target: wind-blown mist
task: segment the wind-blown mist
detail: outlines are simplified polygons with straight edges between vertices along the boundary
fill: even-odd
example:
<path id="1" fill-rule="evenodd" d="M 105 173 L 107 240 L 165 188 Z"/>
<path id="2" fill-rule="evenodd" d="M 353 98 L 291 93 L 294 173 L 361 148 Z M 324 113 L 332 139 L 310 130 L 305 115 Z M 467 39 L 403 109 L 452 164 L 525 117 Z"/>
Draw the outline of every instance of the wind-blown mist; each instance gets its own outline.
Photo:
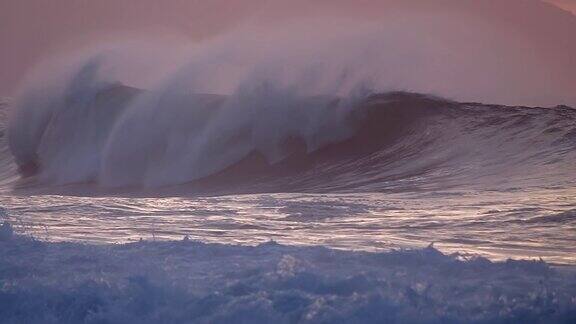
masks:
<path id="1" fill-rule="evenodd" d="M 9 94 L 19 82 L 24 71 L 47 55 L 120 37 L 133 38 L 135 34 L 156 39 L 177 36 L 183 39 L 203 39 L 232 30 L 237 30 L 241 25 L 254 24 L 261 30 L 279 29 L 284 27 L 274 26 L 279 20 L 294 25 L 302 25 L 299 20 L 308 17 L 322 17 L 331 28 L 336 27 L 338 18 L 346 17 L 362 21 L 388 22 L 392 19 L 404 21 L 405 25 L 402 30 L 419 34 L 421 40 L 438 41 L 450 44 L 449 49 L 462 48 L 462 38 L 449 36 L 459 31 L 474 30 L 480 20 L 491 28 L 482 28 L 484 37 L 478 38 L 470 32 L 468 43 L 483 48 L 488 52 L 495 50 L 500 54 L 507 53 L 500 62 L 504 66 L 510 56 L 519 58 L 523 62 L 530 63 L 529 56 L 537 57 L 537 65 L 524 65 L 520 72 L 528 76 L 536 75 L 555 92 L 539 90 L 541 99 L 548 92 L 547 101 L 563 100 L 553 96 L 571 91 L 574 87 L 574 17 L 549 4 L 536 0 L 432 0 L 386 0 L 286 1 L 243 0 L 232 3 L 224 1 L 206 1 L 148 0 L 138 1 L 130 0 L 87 2 L 64 0 L 53 3 L 48 3 L 26 0 L 7 0 L 0 4 L 3 26 L 0 30 L 0 38 L 3 48 L 0 58 L 2 74 L 0 78 L 0 94 Z M 419 28 L 422 20 L 429 20 L 434 18 L 442 19 L 449 32 L 443 32 L 436 28 Z M 446 51 L 442 57 L 444 61 L 456 65 L 461 62 L 454 51 Z M 515 51 L 504 52 L 493 40 L 505 39 Z M 567 0 L 548 1 L 565 7 L 570 4 Z M 511 96 L 493 99 L 518 99 L 518 96 Z M 503 73 L 493 77 L 500 77 L 507 74 Z M 439 32 L 445 36 L 439 38 Z"/>
<path id="2" fill-rule="evenodd" d="M 573 40 L 561 36 L 575 30 L 576 17 L 539 2 L 462 2 L 438 1 L 436 8 L 429 3 L 417 1 L 402 3 L 390 1 L 383 5 L 377 20 L 352 12 L 346 19 L 336 10 L 306 15 L 296 20 L 286 15 L 274 24 L 270 20 L 287 8 L 274 5 L 229 32 L 212 39 L 193 44 L 148 41 L 100 43 L 75 55 L 64 56 L 54 63 L 39 66 L 22 91 L 10 125 L 11 148 L 24 173 L 34 173 L 41 166 L 41 180 L 58 183 L 93 182 L 106 186 L 153 186 L 184 183 L 202 178 L 228 168 L 256 151 L 272 164 L 283 160 L 292 152 L 285 147 L 294 139 L 301 142 L 309 153 L 351 137 L 355 133 L 351 115 L 371 94 L 395 91 L 407 91 L 434 95 L 456 100 L 517 105 L 551 105 L 576 103 L 573 91 L 576 79 L 571 59 L 576 52 Z M 557 18 L 553 25 L 537 26 L 557 39 L 546 39 L 521 22 L 535 15 L 544 19 Z M 501 10 L 509 10 L 513 4 L 517 5 L 518 12 L 502 14 Z M 146 90 L 123 87 L 121 83 Z"/>

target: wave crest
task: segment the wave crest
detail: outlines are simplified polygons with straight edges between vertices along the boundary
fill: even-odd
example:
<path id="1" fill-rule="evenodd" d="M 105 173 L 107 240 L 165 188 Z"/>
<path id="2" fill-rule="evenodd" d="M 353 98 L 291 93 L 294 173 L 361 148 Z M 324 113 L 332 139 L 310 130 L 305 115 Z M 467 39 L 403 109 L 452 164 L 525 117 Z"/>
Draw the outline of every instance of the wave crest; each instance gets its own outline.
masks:
<path id="1" fill-rule="evenodd" d="M 527 180 L 536 172 L 542 175 L 536 183 L 566 183 L 565 174 L 576 170 L 573 160 L 575 142 L 571 140 L 576 111 L 565 106 L 554 109 L 497 106 L 459 103 L 431 96 L 402 92 L 376 94 L 361 83 L 344 96 L 305 93 L 305 87 L 283 85 L 259 78 L 248 78 L 230 95 L 202 94 L 169 84 L 162 88 L 147 92 L 99 77 L 102 61 L 98 56 L 84 63 L 62 86 L 42 91 L 35 88 L 21 98 L 11 119 L 9 130 L 10 148 L 23 176 L 34 176 L 34 184 L 51 185 L 89 183 L 106 188 L 155 188 L 192 183 L 193 190 L 262 191 L 290 191 L 379 190 L 419 186 L 440 186 L 501 184 L 504 176 Z"/>

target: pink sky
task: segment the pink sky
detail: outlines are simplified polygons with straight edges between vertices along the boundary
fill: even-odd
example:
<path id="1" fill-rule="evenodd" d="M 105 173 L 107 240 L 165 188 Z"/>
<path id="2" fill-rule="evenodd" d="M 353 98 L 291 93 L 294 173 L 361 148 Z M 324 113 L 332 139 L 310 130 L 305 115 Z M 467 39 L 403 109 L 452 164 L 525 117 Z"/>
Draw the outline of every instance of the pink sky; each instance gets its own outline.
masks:
<path id="1" fill-rule="evenodd" d="M 561 8 L 572 12 L 576 14 L 576 0 L 548 0 L 549 2 L 554 4 Z"/>
<path id="2" fill-rule="evenodd" d="M 566 78 L 563 83 L 565 87 L 576 87 L 576 81 L 568 75 L 576 75 L 576 65 L 573 61 L 576 53 L 573 34 L 576 30 L 576 17 L 562 12 L 537 0 L 282 0 L 122 0 L 68 0 L 48 1 L 26 0 L 2 0 L 0 4 L 0 43 L 2 47 L 0 54 L 0 95 L 11 95 L 27 70 L 39 59 L 65 48 L 74 48 L 100 41 L 112 37 L 129 37 L 136 34 L 157 37 L 176 35 L 195 41 L 218 34 L 248 20 L 255 20 L 262 26 L 269 26 L 283 19 L 297 19 L 312 15 L 351 17 L 364 20 L 377 20 L 386 15 L 402 14 L 405 10 L 422 13 L 448 11 L 461 11 L 474 16 L 496 26 L 517 32 L 520 38 L 533 44 L 533 49 L 559 78 Z M 575 0 L 551 0 L 566 9 L 576 10 Z"/>

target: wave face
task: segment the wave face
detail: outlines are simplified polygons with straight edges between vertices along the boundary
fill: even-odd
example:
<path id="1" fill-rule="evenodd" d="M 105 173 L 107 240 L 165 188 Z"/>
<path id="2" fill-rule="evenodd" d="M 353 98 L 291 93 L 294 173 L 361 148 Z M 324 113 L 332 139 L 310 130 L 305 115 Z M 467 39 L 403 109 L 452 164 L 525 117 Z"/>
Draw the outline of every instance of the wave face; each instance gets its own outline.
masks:
<path id="1" fill-rule="evenodd" d="M 443 189 L 457 187 L 567 186 L 574 183 L 573 175 L 576 170 L 576 110 L 568 107 L 542 108 L 512 107 L 455 102 L 434 97 L 404 92 L 376 93 L 357 86 L 344 96 L 304 95 L 292 88 L 264 82 L 246 84 L 230 95 L 199 94 L 166 88 L 161 91 L 143 91 L 113 82 L 98 81 L 99 61 L 87 62 L 60 90 L 36 91 L 23 97 L 17 104 L 8 129 L 10 150 L 28 187 L 56 188 L 65 185 L 88 185 L 101 189 L 137 191 L 155 190 L 159 188 L 190 192 L 363 192 L 412 189 Z M 13 179 L 13 163 L 2 160 L 2 177 Z"/>

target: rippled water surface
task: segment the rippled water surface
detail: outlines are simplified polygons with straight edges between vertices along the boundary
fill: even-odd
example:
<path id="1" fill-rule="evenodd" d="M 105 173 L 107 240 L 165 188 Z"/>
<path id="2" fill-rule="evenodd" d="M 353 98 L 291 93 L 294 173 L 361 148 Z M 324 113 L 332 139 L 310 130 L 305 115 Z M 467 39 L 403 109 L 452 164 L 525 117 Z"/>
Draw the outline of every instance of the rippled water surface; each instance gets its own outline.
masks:
<path id="1" fill-rule="evenodd" d="M 254 244 L 270 240 L 296 245 L 323 245 L 346 249 L 377 250 L 407 247 L 421 247 L 433 242 L 441 250 L 477 253 L 497 259 L 511 258 L 541 258 L 555 263 L 576 263 L 576 205 L 574 190 L 545 189 L 507 193 L 499 192 L 458 192 L 367 194 L 274 194 L 192 198 L 85 198 L 58 196 L 2 196 L 0 203 L 10 211 L 10 219 L 24 230 L 36 236 L 58 241 L 113 242 L 127 242 L 142 239 L 180 239 L 186 235 L 207 242 Z"/>

